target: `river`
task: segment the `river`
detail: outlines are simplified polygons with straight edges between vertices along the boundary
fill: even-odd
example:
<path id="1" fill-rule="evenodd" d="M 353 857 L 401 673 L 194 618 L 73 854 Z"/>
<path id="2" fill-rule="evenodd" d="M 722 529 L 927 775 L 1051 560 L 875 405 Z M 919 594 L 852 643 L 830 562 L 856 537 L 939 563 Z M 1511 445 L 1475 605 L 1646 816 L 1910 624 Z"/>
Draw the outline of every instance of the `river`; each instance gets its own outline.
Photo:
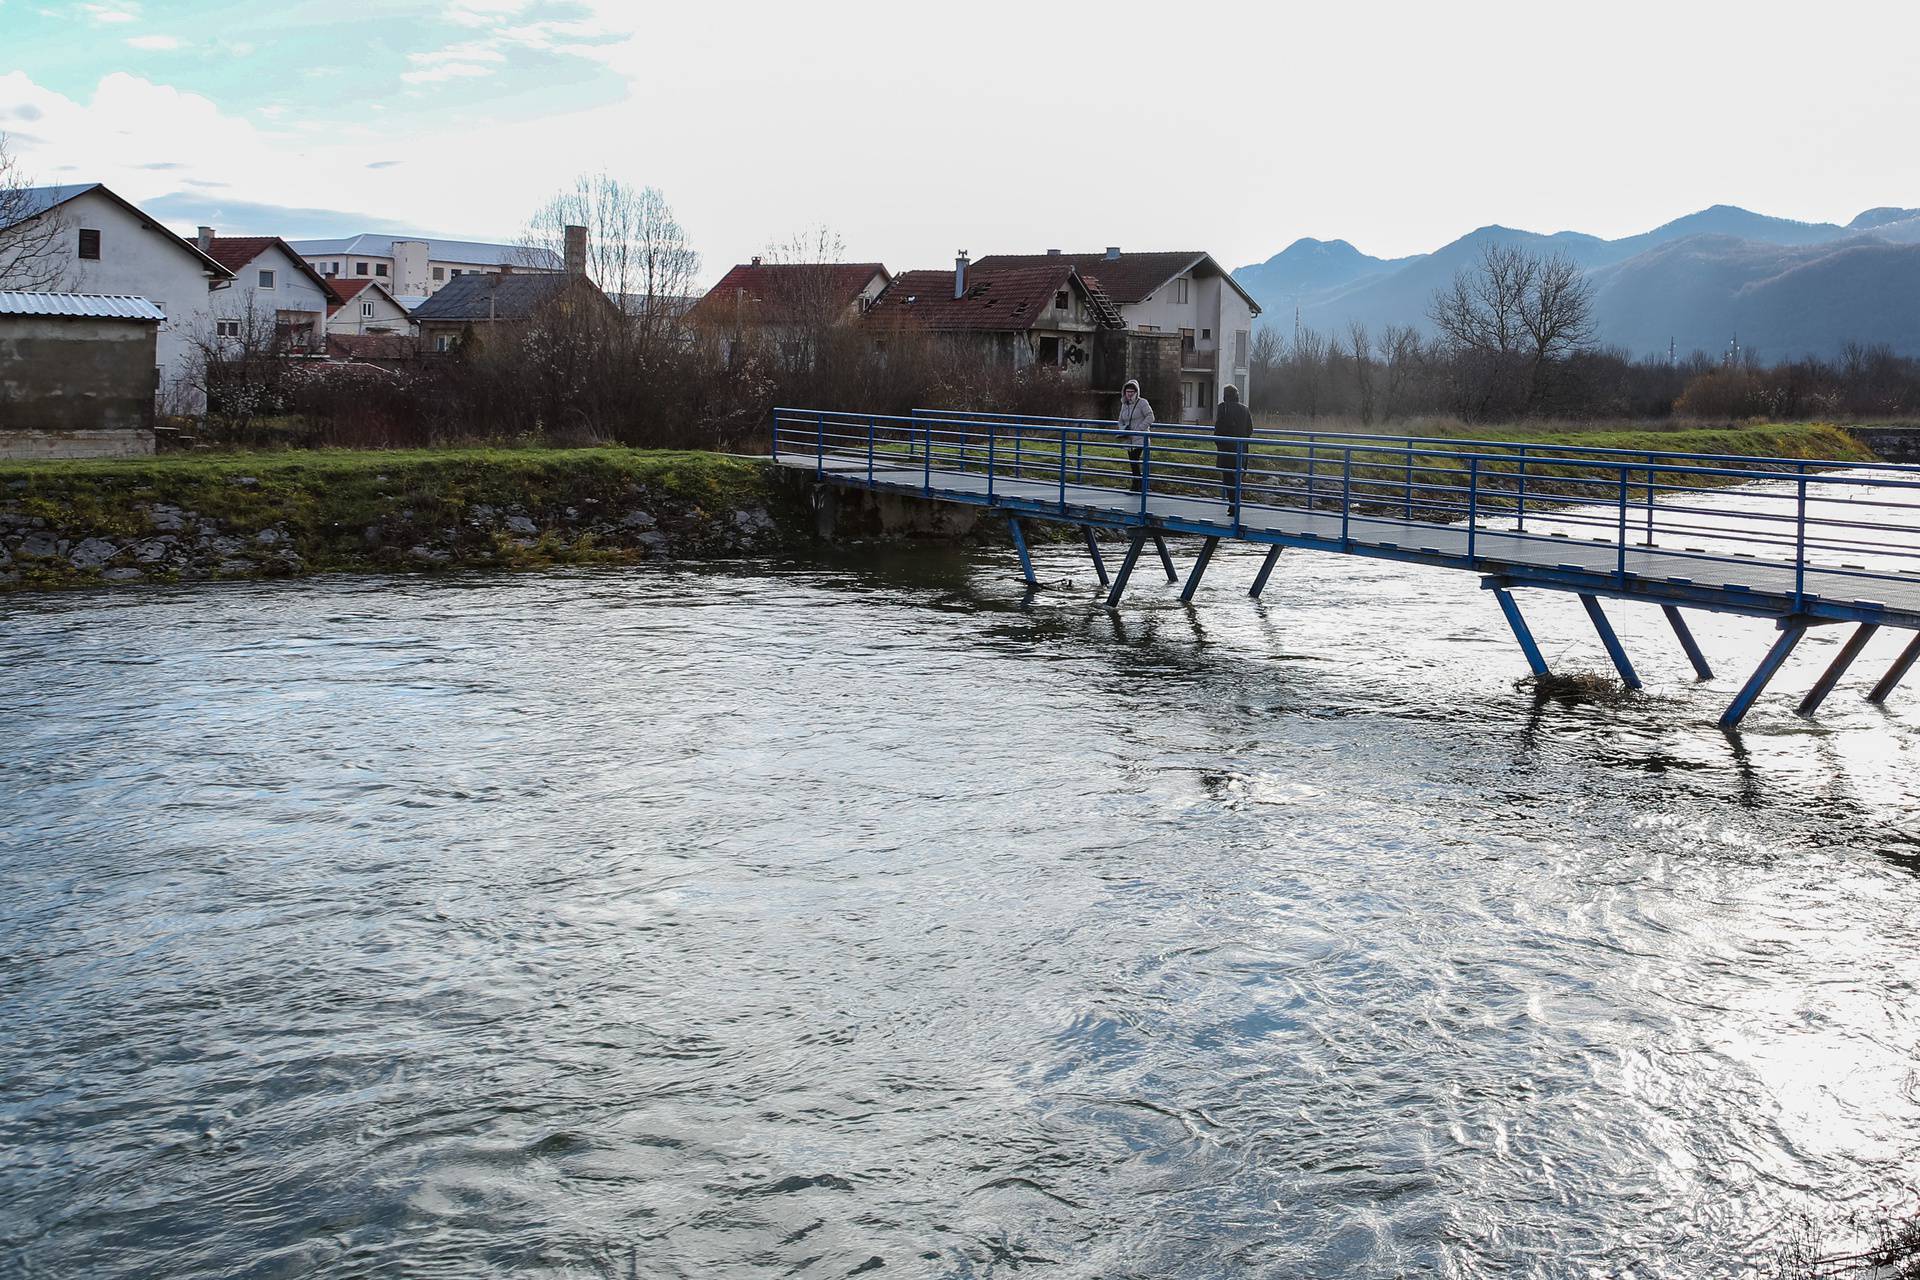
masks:
<path id="1" fill-rule="evenodd" d="M 1790 1241 L 1849 1247 L 1884 1205 L 1910 1205 L 1920 1164 L 1920 686 L 1878 710 L 1859 696 L 1903 637 L 1883 634 L 1813 724 L 1791 708 L 1842 636 L 1817 629 L 1736 737 L 1711 722 L 1772 635 L 1764 623 L 1700 616 L 1696 632 L 1724 678 L 1700 688 L 1656 609 L 1613 610 L 1650 692 L 1615 703 L 1535 703 L 1496 607 L 1468 574 L 1289 552 L 1259 605 L 1244 596 L 1258 556 L 1224 550 L 1191 609 L 1143 567 L 1117 615 L 1100 608 L 1081 549 L 1037 548 L 1045 591 L 1024 608 L 1008 550 L 864 549 L 793 562 L 208 586 L 0 599 L 0 1149 L 0 1274 L 15 1276 L 1231 1276 L 1766 1276 Z M 1569 668 L 1605 666 L 1577 603 L 1524 596 L 1548 657 Z"/>

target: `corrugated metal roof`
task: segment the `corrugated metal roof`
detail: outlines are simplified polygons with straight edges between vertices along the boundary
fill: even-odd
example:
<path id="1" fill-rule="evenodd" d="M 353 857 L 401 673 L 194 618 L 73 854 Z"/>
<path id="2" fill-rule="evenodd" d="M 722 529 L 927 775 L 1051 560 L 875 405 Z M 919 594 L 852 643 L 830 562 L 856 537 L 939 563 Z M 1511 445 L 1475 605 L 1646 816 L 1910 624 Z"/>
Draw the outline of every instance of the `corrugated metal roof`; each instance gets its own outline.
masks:
<path id="1" fill-rule="evenodd" d="M 98 183 L 86 183 L 22 188 L 8 204 L 8 212 L 13 215 L 13 221 L 23 221 L 46 211 L 97 187 Z"/>
<path id="2" fill-rule="evenodd" d="M 465 264 L 504 266 L 541 270 L 561 270 L 564 264 L 560 257 L 548 249 L 512 245 L 456 240 L 418 235 L 364 233 L 353 237 L 322 239 L 304 239 L 289 242 L 294 250 L 307 258 L 358 254 L 377 257 L 393 257 L 393 242 L 413 240 L 427 243 L 429 260 Z"/>
<path id="3" fill-rule="evenodd" d="M 105 295 L 19 291 L 0 291 L 0 315 L 47 317 L 101 318 L 164 321 L 166 316 L 157 305 L 142 297 L 127 295 Z"/>

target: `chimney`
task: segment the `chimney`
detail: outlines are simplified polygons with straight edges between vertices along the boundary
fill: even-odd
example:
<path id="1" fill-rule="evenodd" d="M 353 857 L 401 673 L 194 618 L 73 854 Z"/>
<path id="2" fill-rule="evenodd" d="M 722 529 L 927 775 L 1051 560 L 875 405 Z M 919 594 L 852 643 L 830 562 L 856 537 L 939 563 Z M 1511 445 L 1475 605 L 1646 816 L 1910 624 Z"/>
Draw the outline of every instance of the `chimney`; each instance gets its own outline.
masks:
<path id="1" fill-rule="evenodd" d="M 586 227 L 577 225 L 567 225 L 564 231 L 564 264 L 566 273 L 570 275 L 583 276 L 587 273 L 588 232 Z"/>
<path id="2" fill-rule="evenodd" d="M 763 260 L 761 256 L 756 255 L 751 258 L 750 266 L 757 268 L 763 265 Z"/>
<path id="3" fill-rule="evenodd" d="M 210 250 L 212 241 L 215 237 L 215 228 L 203 225 L 197 228 L 196 245 L 203 252 Z"/>
<path id="4" fill-rule="evenodd" d="M 954 285 L 954 297 L 958 299 L 965 296 L 967 288 L 966 278 L 969 261 L 968 251 L 962 250 L 957 253 L 955 262 Z"/>
<path id="5" fill-rule="evenodd" d="M 1119 246 L 1108 246 L 1105 251 L 1105 260 L 1117 260 L 1121 255 L 1121 250 Z"/>
<path id="6" fill-rule="evenodd" d="M 1058 248 L 1050 248 L 1046 251 L 1046 255 L 1050 257 L 1062 256 L 1062 250 Z"/>

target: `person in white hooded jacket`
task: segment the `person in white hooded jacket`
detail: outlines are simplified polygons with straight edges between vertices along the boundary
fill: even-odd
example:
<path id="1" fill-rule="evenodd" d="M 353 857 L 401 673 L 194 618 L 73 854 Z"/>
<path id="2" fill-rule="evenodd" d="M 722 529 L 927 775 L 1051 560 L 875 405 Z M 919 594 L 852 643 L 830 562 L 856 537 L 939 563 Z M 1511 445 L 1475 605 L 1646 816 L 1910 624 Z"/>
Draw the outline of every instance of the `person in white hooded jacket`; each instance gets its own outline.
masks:
<path id="1" fill-rule="evenodd" d="M 1152 406 L 1141 393 L 1137 380 L 1128 379 L 1123 386 L 1121 406 L 1116 420 L 1121 442 L 1126 448 L 1132 479 L 1131 491 L 1139 492 L 1142 487 L 1142 458 L 1147 438 L 1154 421 Z"/>

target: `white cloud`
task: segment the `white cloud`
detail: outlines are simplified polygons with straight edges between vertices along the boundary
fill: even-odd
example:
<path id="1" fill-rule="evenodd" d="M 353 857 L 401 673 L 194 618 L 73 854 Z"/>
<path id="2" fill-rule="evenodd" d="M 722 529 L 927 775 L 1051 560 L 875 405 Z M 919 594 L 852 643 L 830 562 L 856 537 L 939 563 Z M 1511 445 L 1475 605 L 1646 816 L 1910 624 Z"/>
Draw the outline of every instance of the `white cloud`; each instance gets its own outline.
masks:
<path id="1" fill-rule="evenodd" d="M 447 62 L 425 69 L 405 72 L 400 77 L 403 82 L 411 84 L 421 84 L 443 82 L 458 78 L 490 76 L 497 71 L 497 67 L 473 63 Z"/>
<path id="2" fill-rule="evenodd" d="M 81 12 L 92 25 L 108 25 L 129 23 L 136 20 L 139 10 L 139 5 L 134 3 L 83 3 L 80 7 Z"/>
<path id="3" fill-rule="evenodd" d="M 173 51 L 183 48 L 185 43 L 177 37 L 161 34 L 148 34 L 126 38 L 125 43 L 134 48 L 150 51 Z"/>

